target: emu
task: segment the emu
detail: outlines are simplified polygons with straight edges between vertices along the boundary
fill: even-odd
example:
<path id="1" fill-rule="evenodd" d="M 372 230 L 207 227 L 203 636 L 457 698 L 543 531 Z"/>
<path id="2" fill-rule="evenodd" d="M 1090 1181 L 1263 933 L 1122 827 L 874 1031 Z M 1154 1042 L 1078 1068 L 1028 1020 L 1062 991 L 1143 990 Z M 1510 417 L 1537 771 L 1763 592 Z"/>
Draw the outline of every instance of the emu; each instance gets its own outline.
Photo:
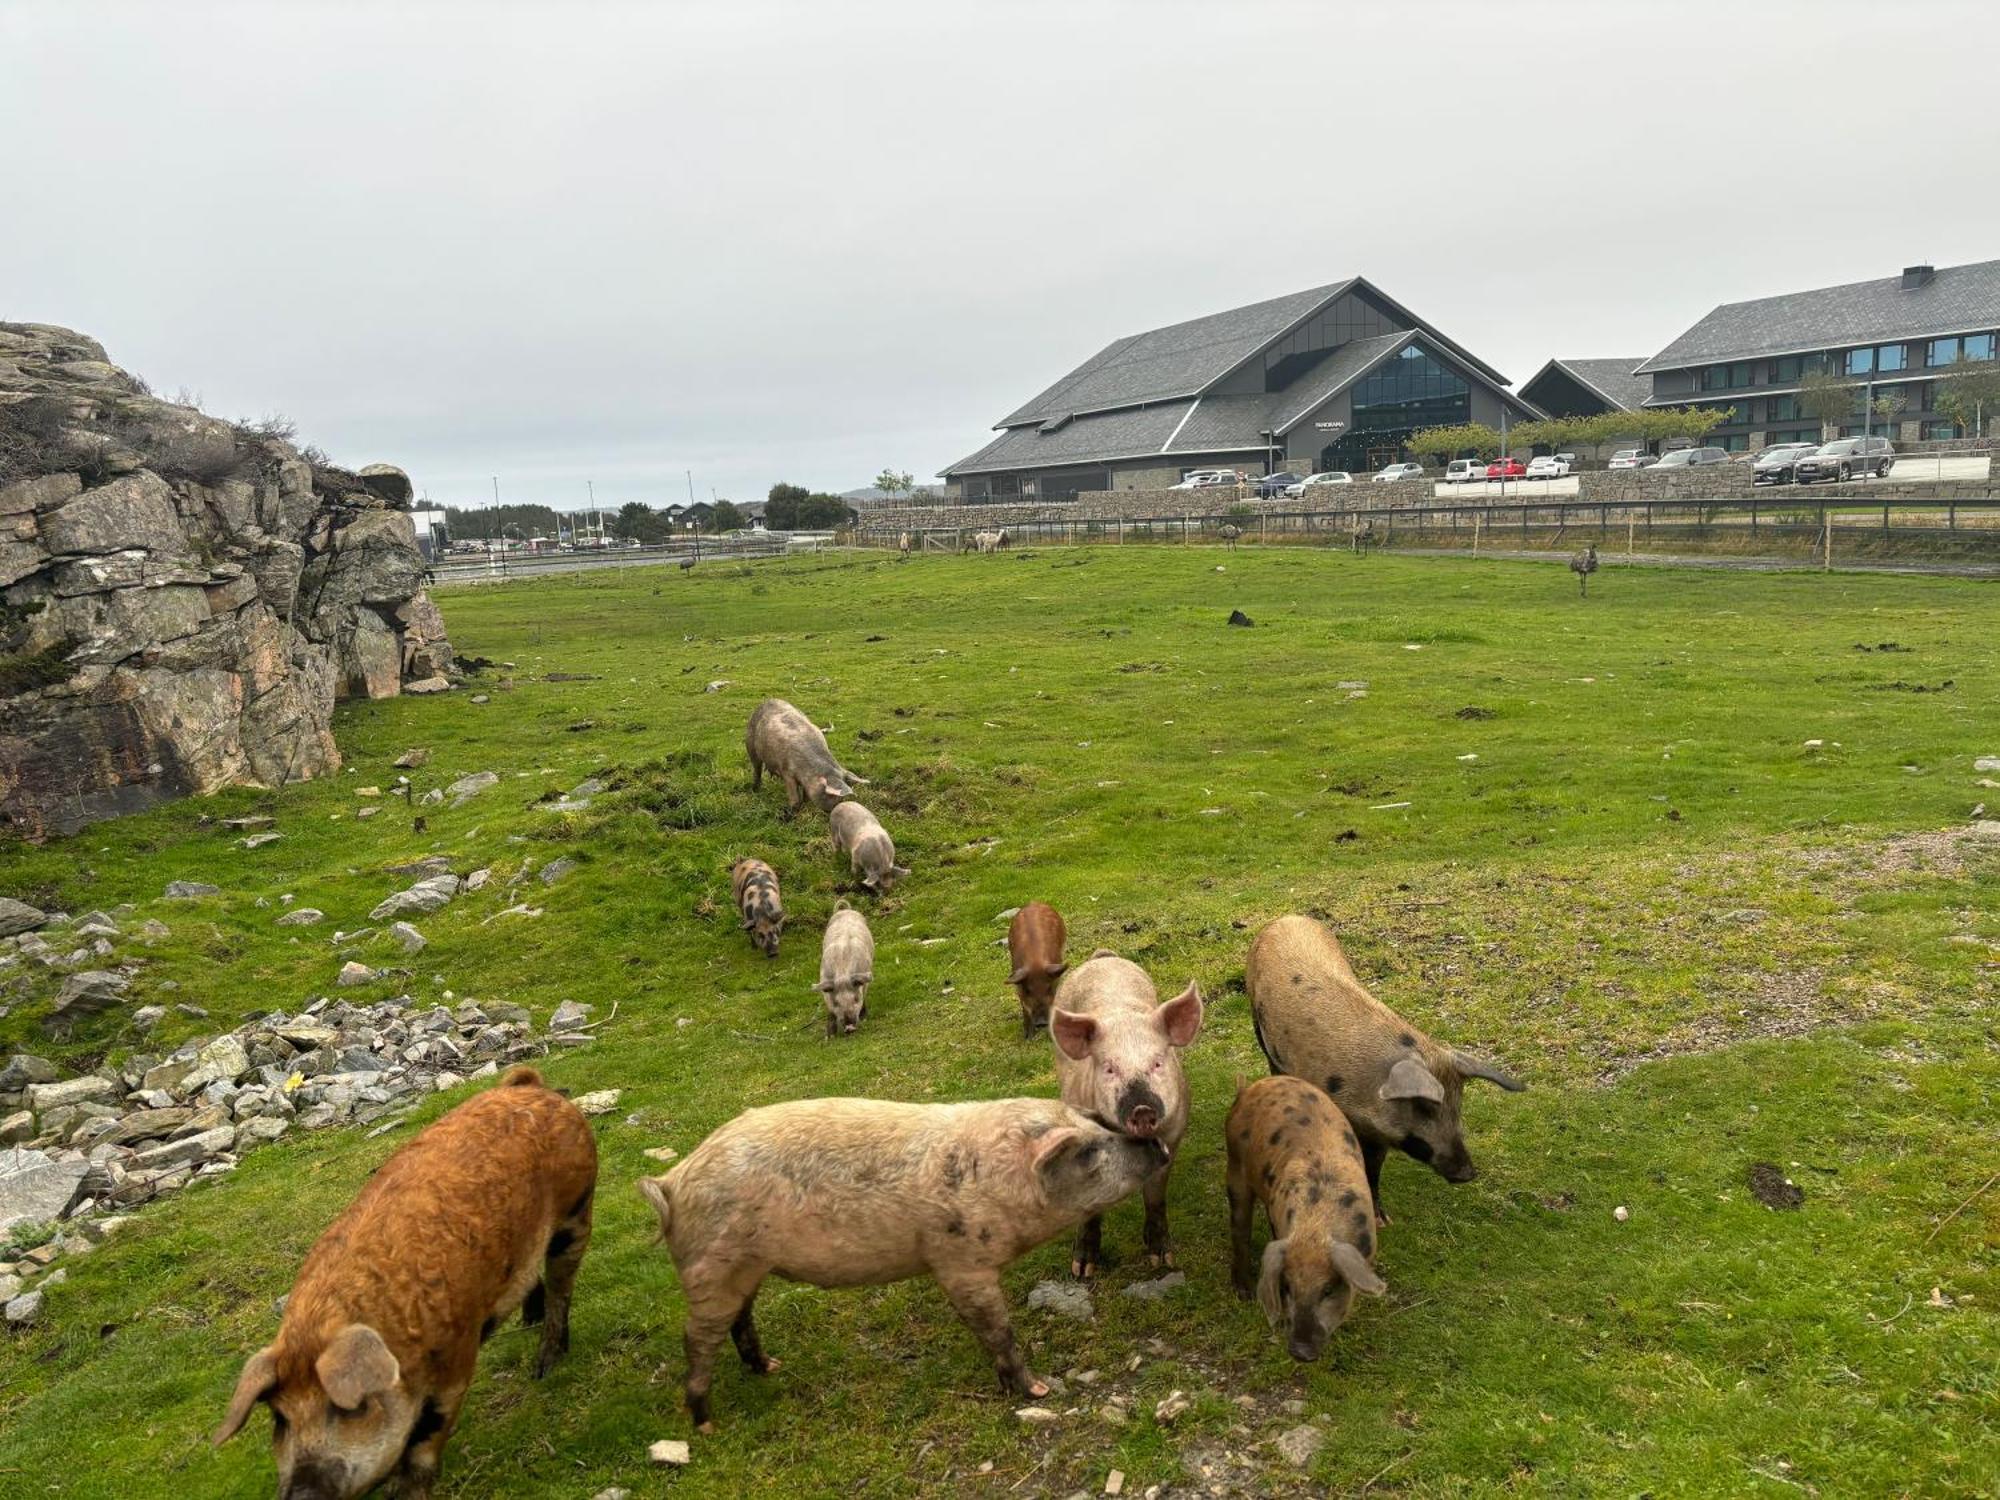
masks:
<path id="1" fill-rule="evenodd" d="M 1587 597 L 1587 580 L 1589 575 L 1597 570 L 1599 565 L 1595 544 L 1589 544 L 1583 551 L 1572 556 L 1568 565 L 1570 570 L 1577 575 L 1579 582 L 1580 594 Z"/>

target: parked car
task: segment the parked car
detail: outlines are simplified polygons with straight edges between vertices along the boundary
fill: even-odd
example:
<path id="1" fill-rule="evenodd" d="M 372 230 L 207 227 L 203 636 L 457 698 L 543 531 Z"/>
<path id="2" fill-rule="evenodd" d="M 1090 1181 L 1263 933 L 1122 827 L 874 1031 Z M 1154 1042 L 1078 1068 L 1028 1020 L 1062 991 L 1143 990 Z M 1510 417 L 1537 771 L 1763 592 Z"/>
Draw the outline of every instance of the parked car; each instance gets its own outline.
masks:
<path id="1" fill-rule="evenodd" d="M 1508 456 L 1496 460 L 1486 466 L 1485 478 L 1489 480 L 1524 477 L 1526 472 L 1526 467 L 1520 459 Z"/>
<path id="2" fill-rule="evenodd" d="M 1525 477 L 1537 479 L 1549 479 L 1568 476 L 1571 472 L 1571 464 L 1560 455 L 1544 455 L 1531 458 L 1526 468 Z"/>
<path id="3" fill-rule="evenodd" d="M 1769 446 L 1757 454 L 1753 462 L 1753 482 L 1757 484 L 1782 484 L 1794 482 L 1797 461 L 1816 450 L 1820 445 L 1808 442 L 1791 442 Z"/>
<path id="4" fill-rule="evenodd" d="M 1718 447 L 1685 447 L 1663 454 L 1653 467 L 1664 470 L 1704 466 L 1727 462 L 1729 457 L 1727 451 Z"/>
<path id="5" fill-rule="evenodd" d="M 1329 485 L 1345 485 L 1353 482 L 1351 474 L 1343 471 L 1325 471 L 1310 475 L 1298 483 L 1287 487 L 1285 494 L 1290 497 L 1297 498 L 1309 490 Z"/>
<path id="6" fill-rule="evenodd" d="M 1567 464 L 1571 473 L 1579 470 L 1582 466 L 1579 456 L 1572 452 L 1558 452 L 1552 456 Z"/>
<path id="7" fill-rule="evenodd" d="M 1372 482 L 1394 482 L 1407 478 L 1420 477 L 1423 472 L 1422 466 L 1415 463 L 1394 463 L 1387 466 L 1372 476 Z"/>
<path id="8" fill-rule="evenodd" d="M 1805 484 L 1824 479 L 1844 480 L 1859 475 L 1887 476 L 1894 463 L 1894 447 L 1886 437 L 1860 437 L 1835 440 L 1798 459 L 1793 470 L 1796 483 Z"/>
<path id="9" fill-rule="evenodd" d="M 1197 470 L 1191 472 L 1179 483 L 1169 487 L 1173 490 L 1192 490 L 1244 483 L 1244 476 L 1234 470 Z"/>
<path id="10" fill-rule="evenodd" d="M 1260 498 L 1270 498 L 1284 493 L 1291 485 L 1299 483 L 1303 477 L 1291 471 L 1283 471 L 1262 477 L 1255 484 L 1255 493 Z"/>
<path id="11" fill-rule="evenodd" d="M 1486 477 L 1487 464 L 1482 459 L 1452 459 L 1448 465 L 1444 476 L 1447 483 L 1461 483 L 1483 481 Z"/>
<path id="12" fill-rule="evenodd" d="M 1642 449 L 1617 450 L 1609 461 L 1607 467 L 1614 470 L 1648 467 L 1657 462 L 1654 456 Z"/>

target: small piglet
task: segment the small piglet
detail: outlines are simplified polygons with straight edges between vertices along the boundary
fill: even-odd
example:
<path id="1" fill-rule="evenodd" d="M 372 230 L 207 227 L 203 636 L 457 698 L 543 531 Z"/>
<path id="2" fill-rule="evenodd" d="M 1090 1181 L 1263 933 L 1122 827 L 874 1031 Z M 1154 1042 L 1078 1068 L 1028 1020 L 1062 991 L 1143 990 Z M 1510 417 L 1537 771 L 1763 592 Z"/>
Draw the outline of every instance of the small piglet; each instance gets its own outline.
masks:
<path id="1" fill-rule="evenodd" d="M 1023 1038 L 1030 1038 L 1037 1029 L 1047 1027 L 1056 985 L 1068 966 L 1062 957 L 1067 934 L 1063 920 L 1053 907 L 1041 901 L 1030 901 L 1017 911 L 1009 926 L 1008 945 L 1011 964 L 1009 983 L 1015 987 L 1020 1002 Z"/>
<path id="2" fill-rule="evenodd" d="M 854 1033 L 866 1015 L 867 990 L 872 981 L 874 943 L 865 917 L 842 900 L 829 921 L 823 937 L 819 982 L 813 987 L 824 997 L 827 1037 Z"/>
<path id="3" fill-rule="evenodd" d="M 778 957 L 780 936 L 785 920 L 777 874 L 766 862 L 752 858 L 737 860 L 731 870 L 732 895 L 741 917 L 743 930 L 749 933 L 754 946 L 769 958 Z"/>
<path id="4" fill-rule="evenodd" d="M 767 698 L 754 710 L 746 728 L 745 746 L 753 771 L 753 789 L 759 789 L 766 769 L 781 777 L 787 790 L 786 817 L 793 817 L 806 800 L 823 810 L 830 810 L 852 794 L 852 785 L 866 782 L 841 766 L 832 754 L 819 727 L 788 701 Z"/>
<path id="5" fill-rule="evenodd" d="M 1378 1223 L 1389 1222 L 1381 1207 L 1380 1172 L 1389 1150 L 1398 1149 L 1453 1183 L 1468 1183 L 1478 1175 L 1462 1134 L 1461 1105 L 1464 1082 L 1481 1078 L 1511 1092 L 1526 1087 L 1498 1067 L 1431 1038 L 1374 997 L 1360 982 L 1332 930 L 1308 916 L 1290 915 L 1275 919 L 1258 933 L 1249 950 L 1245 976 L 1256 1036 L 1273 1072 L 1302 1077 L 1324 1088 L 1354 1127 L 1361 1142 Z"/>
<path id="6" fill-rule="evenodd" d="M 577 1106 L 546 1088 L 534 1070 L 517 1067 L 502 1083 L 444 1115 L 384 1163 L 313 1247 L 290 1294 L 276 1340 L 247 1361 L 214 1443 L 232 1438 L 260 1400 L 271 1407 L 280 1500 L 352 1500 L 394 1474 L 402 1497 L 428 1497 L 470 1382 L 481 1342 L 515 1309 L 543 1327 L 535 1374 L 544 1374 L 567 1348 L 571 1289 L 590 1237 L 598 1151 L 590 1128 Z"/>
<path id="7" fill-rule="evenodd" d="M 687 1406 L 699 1430 L 712 1432 L 709 1393 L 717 1351 L 726 1330 L 746 1367 L 759 1375 L 777 1368 L 762 1350 L 753 1320 L 754 1298 L 768 1275 L 828 1288 L 884 1284 L 929 1273 L 990 1354 L 1004 1389 L 1029 1398 L 1046 1396 L 1049 1386 L 1029 1373 L 1017 1348 L 999 1272 L 1015 1258 L 1123 1198 L 1162 1170 L 1168 1155 L 1160 1141 L 1122 1136 L 1052 1100 L 1021 1098 L 975 1103 L 922 1105 L 826 1097 L 752 1109 L 717 1130 L 663 1176 L 641 1179 L 638 1187 L 656 1211 L 686 1297 Z"/>
<path id="8" fill-rule="evenodd" d="M 892 890 L 896 882 L 910 874 L 909 869 L 895 863 L 895 844 L 874 814 L 857 802 L 847 801 L 834 807 L 829 817 L 829 826 L 835 851 L 848 854 L 852 871 L 873 894 L 886 895 Z"/>
<path id="9" fill-rule="evenodd" d="M 1055 1046 L 1061 1097 L 1071 1107 L 1134 1137 L 1159 1139 L 1171 1152 L 1177 1148 L 1188 1123 L 1189 1099 L 1178 1051 L 1191 1043 L 1202 1024 L 1204 1004 L 1193 981 L 1173 1000 L 1159 1004 L 1153 983 L 1137 965 L 1099 948 L 1090 959 L 1063 978 L 1049 1025 Z M 1171 1265 L 1165 1195 L 1170 1161 L 1163 1161 L 1158 1172 L 1144 1184 L 1144 1246 L 1155 1265 Z M 1093 1275 L 1101 1255 L 1101 1218 L 1092 1215 L 1078 1230 L 1071 1271 L 1080 1278 Z"/>
<path id="10" fill-rule="evenodd" d="M 1276 1074 L 1245 1086 L 1241 1081 L 1225 1125 L 1233 1284 L 1241 1297 L 1252 1295 L 1250 1248 L 1255 1205 L 1264 1205 L 1273 1236 L 1265 1249 L 1254 1292 L 1272 1327 L 1284 1330 L 1290 1354 L 1300 1362 L 1318 1359 L 1327 1337 L 1347 1318 L 1355 1291 L 1378 1296 L 1387 1289 L 1371 1265 L 1375 1247 L 1371 1197 L 1359 1141 L 1345 1117 L 1321 1089 L 1304 1080 Z"/>

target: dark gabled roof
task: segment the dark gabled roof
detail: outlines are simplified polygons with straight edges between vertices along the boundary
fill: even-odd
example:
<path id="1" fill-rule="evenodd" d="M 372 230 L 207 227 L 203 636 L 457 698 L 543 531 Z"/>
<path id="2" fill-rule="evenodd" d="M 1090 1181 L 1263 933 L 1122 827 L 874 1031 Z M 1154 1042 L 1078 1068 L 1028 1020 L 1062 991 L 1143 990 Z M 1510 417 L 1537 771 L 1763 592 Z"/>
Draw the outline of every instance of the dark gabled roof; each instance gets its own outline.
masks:
<path id="1" fill-rule="evenodd" d="M 1001 421 L 1003 427 L 1196 395 L 1354 284 L 1351 279 L 1118 339 Z"/>
<path id="2" fill-rule="evenodd" d="M 1659 353 L 1636 368 L 1636 375 L 1731 359 L 1804 352 L 1887 339 L 1912 338 L 2000 328 L 2000 260 L 1937 269 L 1927 284 L 1905 289 L 1899 276 L 1718 306 Z"/>
<path id="3" fill-rule="evenodd" d="M 1643 359 L 1634 357 L 1619 359 L 1552 359 L 1521 388 L 1525 397 L 1545 375 L 1553 371 L 1560 371 L 1599 396 L 1616 409 L 1629 410 L 1638 409 L 1651 396 L 1651 381 L 1634 373 Z"/>
<path id="4" fill-rule="evenodd" d="M 1349 341 L 1282 391 L 1266 398 L 1270 404 L 1269 428 L 1283 434 L 1350 384 L 1418 336 L 1414 331 L 1403 332 Z"/>
<path id="5" fill-rule="evenodd" d="M 1161 453 L 1193 405 L 1190 399 L 1154 406 L 1102 413 L 1081 418 L 1045 435 L 1032 425 L 1007 428 L 979 451 L 947 467 L 946 474 L 1094 463 L 1116 458 L 1132 458 Z"/>

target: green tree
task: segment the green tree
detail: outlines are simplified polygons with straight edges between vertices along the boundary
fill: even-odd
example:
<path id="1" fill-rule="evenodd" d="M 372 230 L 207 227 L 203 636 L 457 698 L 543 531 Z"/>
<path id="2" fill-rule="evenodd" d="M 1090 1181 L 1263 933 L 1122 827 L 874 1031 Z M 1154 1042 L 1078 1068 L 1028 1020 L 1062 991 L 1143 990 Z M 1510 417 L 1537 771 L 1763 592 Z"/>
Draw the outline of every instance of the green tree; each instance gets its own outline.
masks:
<path id="1" fill-rule="evenodd" d="M 1874 398 L 1872 414 L 1876 422 L 1883 424 L 1887 434 L 1894 437 L 1896 429 L 1896 421 L 1908 404 L 1906 393 L 1899 389 L 1892 389 L 1883 392 Z"/>
<path id="2" fill-rule="evenodd" d="M 801 486 L 781 482 L 773 485 L 768 493 L 765 521 L 769 529 L 787 531 L 800 529 L 798 518 L 799 506 L 811 497 L 811 492 Z"/>
<path id="3" fill-rule="evenodd" d="M 647 543 L 663 541 L 667 533 L 667 523 L 657 512 L 643 503 L 634 501 L 622 505 L 608 527 L 613 535 L 625 540 Z"/>
<path id="4" fill-rule="evenodd" d="M 1499 432 L 1484 424 L 1472 423 L 1463 425 L 1423 429 L 1413 433 L 1404 446 L 1421 458 L 1442 462 L 1468 451 L 1475 456 L 1490 458 L 1498 455 L 1502 449 Z"/>
<path id="5" fill-rule="evenodd" d="M 875 487 L 886 493 L 893 502 L 897 496 L 910 491 L 914 484 L 913 475 L 906 471 L 897 471 L 886 466 L 875 479 Z"/>
<path id="6" fill-rule="evenodd" d="M 742 510 L 732 501 L 720 500 L 715 503 L 708 529 L 717 535 L 746 528 L 749 523 Z"/>
<path id="7" fill-rule="evenodd" d="M 1965 368 L 1938 381 L 1931 400 L 1933 408 L 1960 426 L 1968 436 L 1984 437 L 1992 413 L 2000 406 L 2000 368 Z"/>
<path id="8" fill-rule="evenodd" d="M 1810 370 L 1802 378 L 1797 404 L 1806 415 L 1820 424 L 1823 439 L 1854 414 L 1857 400 L 1857 387 L 1852 383 L 1825 370 Z"/>

